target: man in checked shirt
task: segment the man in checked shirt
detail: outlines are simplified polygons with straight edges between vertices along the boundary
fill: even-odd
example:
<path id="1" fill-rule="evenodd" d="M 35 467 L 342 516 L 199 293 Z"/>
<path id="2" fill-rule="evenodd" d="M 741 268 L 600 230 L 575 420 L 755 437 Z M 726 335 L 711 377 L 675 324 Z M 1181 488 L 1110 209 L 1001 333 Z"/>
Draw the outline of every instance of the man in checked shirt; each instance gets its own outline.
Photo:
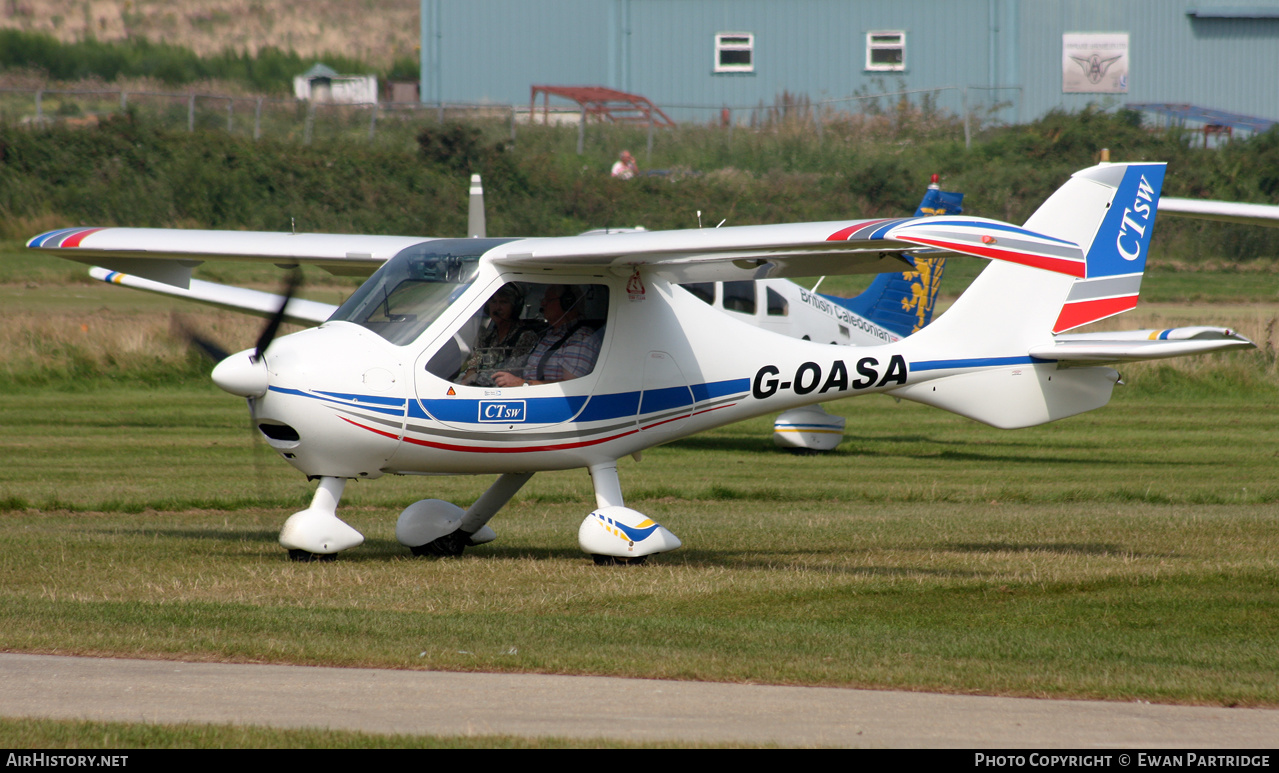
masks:
<path id="1" fill-rule="evenodd" d="M 552 285 L 545 290 L 541 304 L 542 315 L 550 325 L 544 336 L 531 353 L 521 376 L 504 371 L 493 374 L 493 381 L 500 388 L 544 384 L 574 379 L 589 374 L 593 368 L 600 352 L 600 335 L 581 321 L 579 289 L 570 286 Z"/>

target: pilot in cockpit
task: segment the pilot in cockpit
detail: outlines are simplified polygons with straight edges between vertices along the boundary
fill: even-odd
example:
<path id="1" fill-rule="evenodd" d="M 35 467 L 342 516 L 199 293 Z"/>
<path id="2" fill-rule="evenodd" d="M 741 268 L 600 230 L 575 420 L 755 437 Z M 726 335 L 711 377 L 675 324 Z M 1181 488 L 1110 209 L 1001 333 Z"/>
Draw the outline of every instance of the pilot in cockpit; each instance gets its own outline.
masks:
<path id="1" fill-rule="evenodd" d="M 494 376 L 496 372 L 522 369 L 541 337 L 542 326 L 534 321 L 520 318 L 525 304 L 525 294 L 517 283 L 506 283 L 484 305 L 489 320 L 479 335 L 474 353 L 467 363 L 463 373 L 456 381 L 461 384 L 483 386 L 495 386 Z"/>

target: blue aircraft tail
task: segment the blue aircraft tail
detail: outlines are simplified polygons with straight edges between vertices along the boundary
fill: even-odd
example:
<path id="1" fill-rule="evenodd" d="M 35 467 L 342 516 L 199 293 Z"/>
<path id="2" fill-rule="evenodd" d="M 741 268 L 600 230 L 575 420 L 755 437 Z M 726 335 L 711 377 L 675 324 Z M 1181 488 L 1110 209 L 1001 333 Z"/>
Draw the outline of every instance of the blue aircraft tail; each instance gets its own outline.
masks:
<path id="1" fill-rule="evenodd" d="M 944 258 L 915 257 L 917 270 L 896 274 L 883 274 L 877 277 L 867 289 L 854 298 L 823 297 L 903 337 L 911 335 L 929 324 L 933 316 L 934 306 L 944 269 Z M 935 176 L 914 215 L 918 217 L 962 214 L 963 193 L 941 191 Z"/>
<path id="2" fill-rule="evenodd" d="M 932 313 L 941 285 L 941 274 L 945 268 L 945 260 L 940 257 L 915 257 L 916 270 L 897 274 L 881 274 L 858 296 L 851 298 L 823 297 L 903 337 L 916 333 L 932 321 Z M 936 181 L 939 175 L 932 175 L 932 180 L 914 216 L 921 219 L 933 215 L 958 215 L 963 213 L 963 193 L 944 192 Z"/>

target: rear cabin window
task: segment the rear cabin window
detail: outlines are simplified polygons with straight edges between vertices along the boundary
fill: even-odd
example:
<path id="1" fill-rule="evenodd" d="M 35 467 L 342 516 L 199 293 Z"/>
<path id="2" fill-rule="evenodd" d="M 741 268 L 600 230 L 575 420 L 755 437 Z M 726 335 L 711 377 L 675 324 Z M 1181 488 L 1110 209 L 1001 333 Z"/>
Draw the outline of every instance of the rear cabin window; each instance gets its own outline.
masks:
<path id="1" fill-rule="evenodd" d="M 730 311 L 753 315 L 756 310 L 756 284 L 752 281 L 723 282 L 723 308 Z"/>

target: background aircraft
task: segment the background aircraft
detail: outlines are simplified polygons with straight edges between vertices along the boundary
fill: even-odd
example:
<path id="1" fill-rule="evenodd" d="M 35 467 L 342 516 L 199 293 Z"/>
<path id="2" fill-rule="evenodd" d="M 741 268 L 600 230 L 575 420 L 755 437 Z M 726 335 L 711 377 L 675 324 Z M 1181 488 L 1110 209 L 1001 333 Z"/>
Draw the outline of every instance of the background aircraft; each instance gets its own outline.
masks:
<path id="1" fill-rule="evenodd" d="M 346 480 L 391 474 L 496 473 L 498 481 L 465 511 L 451 503 L 422 499 L 401 513 L 396 536 L 416 552 L 448 555 L 495 537 L 486 524 L 536 471 L 587 467 L 599 506 L 582 521 L 578 542 L 601 562 L 638 559 L 680 546 L 676 536 L 624 504 L 615 461 L 657 444 L 745 418 L 848 396 L 879 393 L 929 404 L 1002 428 L 1033 426 L 1103 406 L 1120 377 L 1108 364 L 1253 346 L 1227 329 L 1208 328 L 1062 336 L 1063 332 L 1135 307 L 1163 177 L 1163 164 L 1103 164 L 1077 173 L 1021 227 L 972 217 L 906 218 L 531 239 L 451 239 L 135 229 L 63 229 L 32 238 L 29 247 L 188 288 L 192 261 L 215 258 L 315 264 L 344 274 L 379 269 L 323 326 L 273 340 L 276 323 L 304 312 L 289 299 L 253 348 L 226 358 L 213 372 L 219 387 L 246 398 L 262 436 L 291 464 L 320 483 L 310 507 L 288 518 L 279 539 L 296 559 L 337 554 L 364 539 L 335 514 Z M 904 339 L 857 347 L 799 340 L 750 326 L 708 306 L 680 285 L 847 273 L 895 273 L 936 249 L 993 261 L 940 320 Z M 489 321 L 491 304 L 508 286 L 517 288 L 524 308 L 542 306 L 554 339 L 586 366 L 557 379 L 532 366 L 536 350 L 512 385 L 480 386 L 463 378 Z"/>

